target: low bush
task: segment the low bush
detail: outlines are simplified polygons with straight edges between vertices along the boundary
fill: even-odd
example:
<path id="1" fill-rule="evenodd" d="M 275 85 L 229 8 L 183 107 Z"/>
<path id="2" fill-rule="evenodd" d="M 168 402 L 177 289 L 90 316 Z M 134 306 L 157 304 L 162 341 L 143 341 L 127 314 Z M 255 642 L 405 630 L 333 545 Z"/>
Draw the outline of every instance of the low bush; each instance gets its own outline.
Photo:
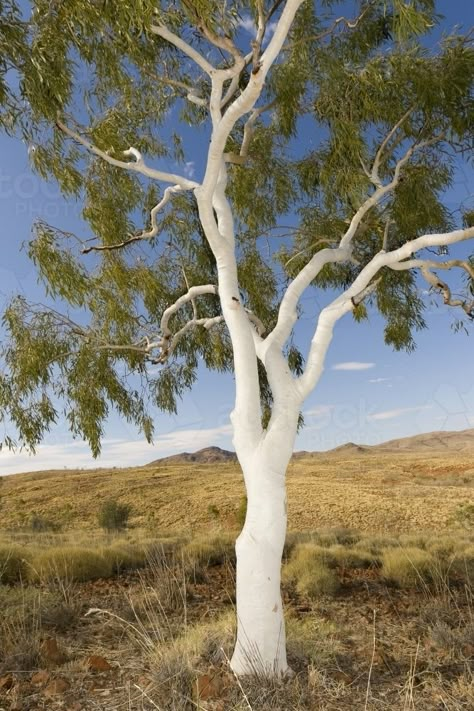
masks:
<path id="1" fill-rule="evenodd" d="M 428 551 L 413 547 L 401 547 L 385 550 L 382 555 L 382 575 L 388 581 L 400 587 L 422 587 L 433 580 L 437 573 L 437 563 L 432 554 Z"/>
<path id="2" fill-rule="evenodd" d="M 283 569 L 283 579 L 294 583 L 298 592 L 313 599 L 325 595 L 332 595 L 336 593 L 339 587 L 339 581 L 336 574 L 332 568 L 336 565 L 336 561 L 327 548 L 309 543 L 295 545 L 289 562 Z"/>
<path id="3" fill-rule="evenodd" d="M 22 547 L 14 545 L 8 545 L 0 544 L 0 583 L 14 584 L 27 577 L 28 565 L 26 552 Z"/>
<path id="4" fill-rule="evenodd" d="M 127 504 L 120 503 L 114 499 L 109 499 L 102 504 L 98 514 L 98 522 L 100 527 L 109 532 L 120 531 L 124 530 L 127 527 L 129 518 L 131 511 L 131 507 Z"/>

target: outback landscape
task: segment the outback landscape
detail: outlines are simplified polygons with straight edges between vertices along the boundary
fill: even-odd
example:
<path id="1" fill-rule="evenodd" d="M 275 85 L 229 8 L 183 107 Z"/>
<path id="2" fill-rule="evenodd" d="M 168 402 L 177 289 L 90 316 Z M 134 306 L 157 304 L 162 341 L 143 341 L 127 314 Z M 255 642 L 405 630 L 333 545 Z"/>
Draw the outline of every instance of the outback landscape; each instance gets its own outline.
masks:
<path id="1" fill-rule="evenodd" d="M 255 678 L 235 678 L 228 667 L 235 635 L 235 558 L 232 546 L 245 517 L 245 500 L 240 470 L 234 454 L 215 447 L 158 460 L 140 468 L 81 471 L 68 470 L 12 475 L 1 479 L 0 590 L 0 710 L 13 711 L 43 709 L 94 710 L 267 710 L 419 709 L 423 711 L 470 709 L 474 706 L 474 431 L 421 435 L 372 447 L 348 444 L 326 453 L 295 453 L 288 474 L 289 533 L 284 557 L 283 580 L 291 679 L 266 679 L 256 672 Z"/>

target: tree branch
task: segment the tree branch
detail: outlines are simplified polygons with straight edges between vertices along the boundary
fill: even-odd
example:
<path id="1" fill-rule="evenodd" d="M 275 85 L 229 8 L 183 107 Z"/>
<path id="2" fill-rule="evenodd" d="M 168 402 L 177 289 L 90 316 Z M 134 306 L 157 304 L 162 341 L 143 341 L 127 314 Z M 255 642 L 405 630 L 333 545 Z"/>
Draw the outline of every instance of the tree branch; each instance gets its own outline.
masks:
<path id="1" fill-rule="evenodd" d="M 151 25 L 150 30 L 151 28 L 152 33 L 167 41 L 178 49 L 179 49 L 191 59 L 207 74 L 211 76 L 215 69 L 201 54 L 185 41 L 163 25 Z"/>
<path id="2" fill-rule="evenodd" d="M 444 136 L 441 134 L 427 140 L 413 143 L 406 151 L 404 155 L 398 160 L 395 167 L 392 180 L 387 184 L 379 183 L 375 191 L 367 198 L 354 215 L 346 232 L 340 242 L 340 247 L 346 247 L 352 240 L 363 218 L 372 208 L 378 204 L 399 185 L 401 176 L 401 171 L 416 151 L 443 140 Z"/>
<path id="3" fill-rule="evenodd" d="M 367 295 L 367 289 L 378 272 L 385 266 L 397 269 L 397 264 L 401 264 L 414 253 L 428 247 L 434 247 L 445 246 L 465 241 L 474 237 L 474 227 L 454 231 L 449 233 L 424 235 L 407 242 L 401 247 L 390 252 L 379 251 L 361 271 L 350 287 L 321 311 L 311 345 L 309 355 L 304 373 L 299 379 L 298 386 L 300 396 L 303 400 L 314 388 L 322 372 L 325 356 L 332 338 L 335 323 L 345 314 L 353 309 L 362 294 Z"/>
<path id="4" fill-rule="evenodd" d="M 152 228 L 147 231 L 143 231 L 137 235 L 133 235 L 119 243 L 86 247 L 81 250 L 84 255 L 93 251 L 107 251 L 121 249 L 137 241 L 148 240 L 156 236 L 159 231 L 159 226 L 156 219 L 158 212 L 168 203 L 173 193 L 182 191 L 182 188 L 178 185 L 166 188 L 162 200 L 154 206 L 150 213 L 150 216 Z"/>
<path id="5" fill-rule="evenodd" d="M 431 271 L 431 269 L 451 270 L 456 267 L 463 268 L 474 282 L 474 267 L 467 261 L 456 259 L 443 262 L 438 262 L 434 260 L 415 259 L 411 259 L 393 265 L 389 265 L 391 269 L 399 271 L 413 269 L 419 269 L 424 278 L 435 290 L 440 291 L 443 296 L 443 300 L 445 305 L 453 307 L 461 307 L 470 318 L 474 318 L 474 300 L 452 299 L 452 295 L 451 290 L 447 283 L 440 279 L 436 273 Z"/>
<path id="6" fill-rule="evenodd" d="M 373 184 L 378 187 L 382 187 L 382 182 L 379 175 L 379 171 L 384 152 L 388 144 L 398 130 L 414 111 L 415 107 L 410 107 L 410 108 L 393 127 L 385 137 L 378 148 L 370 173 L 367 174 Z"/>
<path id="7" fill-rule="evenodd" d="M 123 152 L 124 155 L 131 155 L 136 159 L 132 161 L 123 161 L 115 159 L 106 152 L 100 149 L 78 133 L 67 126 L 58 118 L 55 125 L 64 133 L 87 149 L 88 151 L 101 158 L 111 165 L 142 174 L 147 177 L 161 181 L 175 184 L 184 190 L 190 190 L 200 186 L 196 182 L 186 179 L 185 177 L 153 169 L 146 165 L 139 151 L 132 147 Z"/>

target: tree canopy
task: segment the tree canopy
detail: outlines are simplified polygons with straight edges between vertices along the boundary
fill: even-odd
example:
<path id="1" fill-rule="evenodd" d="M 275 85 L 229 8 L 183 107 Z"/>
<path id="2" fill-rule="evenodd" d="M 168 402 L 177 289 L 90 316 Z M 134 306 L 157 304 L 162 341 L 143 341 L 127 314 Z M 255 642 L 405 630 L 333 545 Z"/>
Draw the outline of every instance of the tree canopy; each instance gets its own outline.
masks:
<path id="1" fill-rule="evenodd" d="M 30 303 L 24 295 L 14 297 L 5 313 L 0 382 L 0 411 L 15 431 L 5 442 L 34 448 L 57 419 L 65 416 L 73 434 L 86 440 L 97 455 L 110 406 L 152 439 L 151 405 L 173 413 L 181 396 L 195 381 L 200 358 L 212 371 L 232 370 L 232 346 L 215 287 L 202 291 L 199 285 L 217 285 L 217 263 L 203 229 L 193 190 L 199 186 L 211 130 L 213 100 L 208 68 L 226 69 L 243 59 L 238 75 L 226 80 L 220 111 L 224 117 L 245 90 L 286 6 L 281 0 L 226 3 L 214 0 L 111 2 L 107 0 L 35 0 L 27 10 L 9 0 L 0 3 L 0 124 L 10 135 L 20 137 L 28 148 L 32 168 L 42 179 L 57 181 L 65 198 L 81 204 L 83 223 L 80 231 L 36 221 L 27 249 L 47 293 L 47 306 Z M 231 128 L 224 150 L 229 169 L 227 192 L 236 224 L 236 254 L 241 301 L 260 334 L 271 333 L 277 322 L 282 293 L 316 253 L 337 244 L 350 229 L 354 252 L 350 260 L 326 264 L 310 285 L 317 289 L 346 289 L 380 250 L 394 250 L 423 233 L 446 232 L 474 223 L 470 205 L 448 210 L 445 197 L 472 148 L 474 52 L 470 35 L 457 32 L 433 44 L 429 34 L 439 21 L 434 0 L 363 0 L 355 17 L 339 17 L 337 2 L 302 2 L 279 55 L 269 72 L 257 105 Z M 396 349 L 414 349 L 414 333 L 425 326 L 417 265 L 410 269 L 384 268 L 352 312 L 360 321 L 373 307 L 385 318 L 385 342 Z M 440 269 L 461 267 L 455 290 L 424 264 L 424 279 L 469 321 L 474 315 L 474 259 L 467 254 L 457 265 L 448 260 Z M 301 375 L 305 356 L 291 335 L 282 346 L 291 372 Z M 258 363 L 263 421 L 268 422 L 274 397 L 262 362 Z"/>

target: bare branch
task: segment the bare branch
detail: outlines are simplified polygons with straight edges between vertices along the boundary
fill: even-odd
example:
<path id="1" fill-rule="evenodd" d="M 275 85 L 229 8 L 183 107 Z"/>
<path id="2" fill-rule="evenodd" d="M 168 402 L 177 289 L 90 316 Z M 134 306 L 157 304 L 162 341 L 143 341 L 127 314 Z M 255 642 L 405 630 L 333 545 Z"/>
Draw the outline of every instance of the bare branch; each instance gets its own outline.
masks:
<path id="1" fill-rule="evenodd" d="M 400 182 L 401 174 L 402 170 L 414 154 L 416 152 L 426 147 L 443 140 L 444 136 L 440 134 L 424 141 L 416 142 L 412 144 L 398 161 L 395 167 L 392 180 L 387 184 L 384 185 L 380 183 L 375 191 L 367 198 L 354 215 L 346 232 L 341 239 L 340 246 L 345 247 L 352 241 L 360 224 L 367 213 L 375 206 L 381 203 L 386 196 L 393 192 Z"/>
<path id="2" fill-rule="evenodd" d="M 199 91 L 194 87 L 189 85 L 179 80 L 171 79 L 167 77 L 163 77 L 158 75 L 153 75 L 153 78 L 157 81 L 181 90 L 185 93 L 186 97 L 190 102 L 200 106 L 207 107 L 207 101 L 197 93 Z"/>
<path id="3" fill-rule="evenodd" d="M 157 215 L 167 203 L 175 192 L 181 192 L 182 188 L 178 185 L 165 189 L 163 197 L 159 203 L 153 207 L 150 213 L 151 225 L 152 225 L 151 229 L 132 236 L 122 242 L 108 245 L 92 246 L 82 249 L 82 253 L 85 254 L 95 251 L 107 251 L 120 249 L 138 241 L 148 240 L 156 236 L 159 231 L 159 226 L 157 222 Z"/>
<path id="4" fill-rule="evenodd" d="M 206 39 L 217 48 L 229 53 L 233 57 L 236 64 L 241 64 L 244 60 L 243 56 L 230 37 L 219 35 L 212 31 L 206 24 L 204 20 L 198 13 L 192 3 L 185 0 L 183 0 L 183 3 L 188 10 L 193 15 L 196 26 Z"/>
<path id="5" fill-rule="evenodd" d="M 354 307 L 358 306 L 365 298 L 375 291 L 377 287 L 381 280 L 381 278 L 378 278 L 363 289 L 357 294 L 351 298 L 351 302 Z"/>
<path id="6" fill-rule="evenodd" d="M 216 70 L 201 54 L 185 41 L 163 25 L 151 25 L 150 29 L 153 33 L 169 42 L 184 53 L 198 65 L 204 72 L 210 76 Z"/>
<path id="7" fill-rule="evenodd" d="M 397 269 L 409 268 L 409 261 L 403 261 L 410 258 L 413 253 L 430 247 L 445 246 L 465 241 L 474 237 L 474 227 L 441 234 L 430 234 L 424 235 L 407 242 L 397 249 L 390 252 L 379 251 L 361 271 L 350 287 L 328 305 L 322 309 L 311 345 L 304 373 L 298 380 L 297 385 L 300 398 L 305 398 L 314 387 L 322 372 L 325 356 L 332 338 L 333 330 L 336 322 L 345 314 L 351 311 L 361 294 L 367 295 L 367 290 L 373 279 L 384 266 Z M 437 280 L 438 288 L 442 288 L 441 283 Z M 444 293 L 451 300 L 449 292 Z M 458 305 L 464 308 L 462 302 Z"/>
<path id="8" fill-rule="evenodd" d="M 101 158 L 111 165 L 135 172 L 157 180 L 177 184 L 182 190 L 190 190 L 200 186 L 198 183 L 187 179 L 185 177 L 153 169 L 146 165 L 139 151 L 131 147 L 122 153 L 133 156 L 136 159 L 132 161 L 123 161 L 115 159 L 106 152 L 100 149 L 78 133 L 67 126 L 58 118 L 56 121 L 56 125 L 61 131 L 80 144 L 85 147 L 88 151 Z"/>
<path id="9" fill-rule="evenodd" d="M 386 220 L 385 224 L 383 237 L 382 248 L 383 252 L 388 250 L 388 244 L 390 227 L 393 223 L 393 222 L 390 218 Z"/>
<path id="10" fill-rule="evenodd" d="M 330 35 L 341 26 L 343 25 L 348 29 L 355 29 L 362 20 L 370 8 L 373 3 L 368 3 L 362 12 L 357 17 L 352 20 L 349 19 L 344 16 L 335 19 L 331 25 L 320 33 L 316 35 L 306 37 L 288 45 L 290 48 L 302 43 L 302 42 L 319 41 Z"/>
<path id="11" fill-rule="evenodd" d="M 439 278 L 437 274 L 430 269 L 450 270 L 456 267 L 463 269 L 474 281 L 474 267 L 467 261 L 456 259 L 443 262 L 433 260 L 415 259 L 411 259 L 395 264 L 389 265 L 391 269 L 399 271 L 413 269 L 420 269 L 422 275 L 432 288 L 440 292 L 443 296 L 444 304 L 453 307 L 461 307 L 470 318 L 474 318 L 474 300 L 457 299 L 453 299 L 451 290 L 448 284 Z"/>
<path id="12" fill-rule="evenodd" d="M 275 106 L 276 100 L 275 100 L 267 104 L 254 110 L 246 122 L 244 126 L 243 138 L 239 154 L 238 156 L 233 153 L 224 154 L 224 158 L 227 162 L 240 165 L 244 165 L 248 157 L 248 153 L 254 130 L 254 127 L 257 120 L 263 113 Z"/>
<path id="13" fill-rule="evenodd" d="M 277 345 L 282 348 L 290 335 L 297 318 L 297 305 L 303 293 L 306 289 L 317 276 L 326 264 L 340 262 L 350 259 L 351 255 L 350 248 L 339 248 L 333 249 L 328 248 L 320 250 L 316 253 L 290 284 L 287 288 L 280 305 L 277 323 L 273 330 L 266 336 L 265 343 L 267 347 Z"/>
<path id="14" fill-rule="evenodd" d="M 385 149 L 398 130 L 414 111 L 415 107 L 410 107 L 410 109 L 402 116 L 385 137 L 378 148 L 369 176 L 370 180 L 378 187 L 382 187 L 382 182 L 379 175 L 379 171 Z"/>

